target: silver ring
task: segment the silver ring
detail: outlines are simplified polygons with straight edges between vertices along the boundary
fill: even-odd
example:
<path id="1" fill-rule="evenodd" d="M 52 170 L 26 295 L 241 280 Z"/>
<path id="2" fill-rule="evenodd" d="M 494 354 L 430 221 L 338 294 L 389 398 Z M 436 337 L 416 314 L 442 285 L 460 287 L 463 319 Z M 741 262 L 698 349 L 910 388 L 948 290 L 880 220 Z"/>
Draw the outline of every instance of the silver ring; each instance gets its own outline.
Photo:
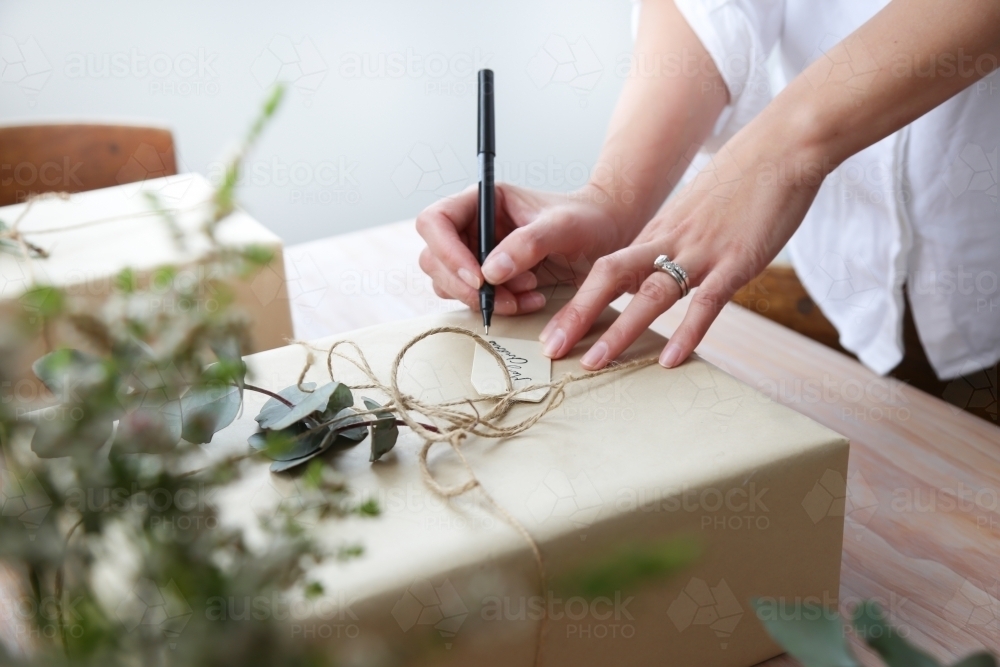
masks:
<path id="1" fill-rule="evenodd" d="M 677 282 L 681 292 L 681 298 L 686 297 L 690 290 L 687 272 L 678 264 L 670 260 L 668 256 L 664 254 L 657 257 L 653 264 L 656 269 L 669 275 Z"/>

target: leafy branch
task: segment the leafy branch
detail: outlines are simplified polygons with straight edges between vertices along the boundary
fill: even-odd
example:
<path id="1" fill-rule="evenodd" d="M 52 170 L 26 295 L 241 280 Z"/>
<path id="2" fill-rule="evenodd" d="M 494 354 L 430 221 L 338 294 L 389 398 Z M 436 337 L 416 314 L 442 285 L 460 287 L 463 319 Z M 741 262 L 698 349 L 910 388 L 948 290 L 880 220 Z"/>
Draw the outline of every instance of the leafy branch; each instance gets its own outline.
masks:
<path id="1" fill-rule="evenodd" d="M 792 612 L 782 609 L 782 613 L 776 613 L 770 600 L 758 599 L 753 601 L 756 614 L 774 640 L 806 667 L 863 667 L 846 641 L 848 633 L 838 613 L 798 605 Z M 869 600 L 859 603 L 852 614 L 851 627 L 861 639 L 881 657 L 888 667 L 943 667 L 936 659 L 908 642 L 901 631 L 886 620 L 886 615 L 877 603 Z M 968 656 L 951 667 L 997 667 L 997 659 L 990 653 L 984 651 Z"/>

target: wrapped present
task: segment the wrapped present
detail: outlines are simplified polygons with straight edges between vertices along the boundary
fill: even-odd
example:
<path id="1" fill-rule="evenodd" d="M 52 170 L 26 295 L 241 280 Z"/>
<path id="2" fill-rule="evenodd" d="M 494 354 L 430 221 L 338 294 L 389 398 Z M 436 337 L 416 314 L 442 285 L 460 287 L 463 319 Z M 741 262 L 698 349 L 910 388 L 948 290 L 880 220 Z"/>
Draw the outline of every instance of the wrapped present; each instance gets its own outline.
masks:
<path id="1" fill-rule="evenodd" d="M 420 469 L 421 437 L 404 427 L 393 450 L 372 464 L 367 444 L 325 455 L 327 462 L 343 474 L 357 503 L 374 500 L 383 512 L 377 518 L 305 519 L 306 527 L 333 552 L 360 549 L 360 556 L 321 563 L 309 575 L 323 594 L 288 603 L 281 611 L 303 637 L 329 638 L 347 664 L 521 667 L 534 664 L 541 647 L 542 665 L 752 666 L 779 653 L 756 616 L 750 600 L 758 599 L 764 614 L 803 608 L 818 613 L 837 604 L 849 442 L 840 435 L 769 399 L 696 356 L 674 370 L 648 364 L 567 385 L 565 399 L 528 430 L 506 439 L 467 438 L 460 448 L 481 486 L 447 499 L 431 490 Z M 477 396 L 470 380 L 475 342 L 445 333 L 419 341 L 400 365 L 399 389 L 424 401 L 438 402 Z M 298 507 L 307 495 L 301 473 L 271 473 L 264 459 L 253 474 L 219 498 L 224 520 L 249 529 L 281 508 Z M 342 337 L 358 343 L 376 375 L 385 380 L 400 348 L 415 335 L 440 325 L 477 329 L 478 313 L 456 312 L 360 330 Z M 250 356 L 247 360 L 254 385 L 278 389 L 296 383 L 307 353 L 296 345 Z M 247 393 L 244 414 L 209 445 L 219 456 L 245 452 L 264 397 Z M 429 471 L 438 485 L 461 485 L 469 474 L 451 448 L 442 443 L 429 450 Z M 493 321 L 497 336 L 535 340 L 551 311 Z M 610 309 L 567 358 L 553 362 L 552 379 L 581 371 L 578 359 L 617 315 Z M 648 331 L 627 352 L 631 358 L 656 356 L 666 341 Z M 336 379 L 351 385 L 367 382 L 357 368 L 335 358 Z M 652 576 L 630 576 L 649 569 L 650 556 L 678 564 Z M 540 409 L 538 403 L 516 403 L 507 417 L 514 422 Z M 321 360 L 306 374 L 306 381 L 330 382 Z M 358 390 L 380 402 L 388 398 L 375 390 Z M 533 548 L 537 546 L 545 574 L 543 584 Z M 333 339 L 315 342 L 317 348 L 329 347 Z"/>
<path id="2" fill-rule="evenodd" d="M 173 299 L 166 285 L 157 285 L 155 272 L 162 267 L 175 267 L 168 280 L 173 284 L 198 281 L 214 268 L 204 260 L 211 248 L 206 238 L 198 233 L 211 209 L 212 185 L 199 174 L 181 174 L 65 196 L 48 198 L 0 208 L 6 247 L 0 254 L 0 315 L 5 316 L 22 306 L 17 303 L 34 284 L 53 285 L 98 310 L 123 270 L 131 268 L 135 282 L 151 291 L 148 307 L 167 314 L 190 308 L 220 308 L 211 293 L 196 301 Z M 240 209 L 234 212 L 218 225 L 216 237 L 220 243 L 238 247 L 260 246 L 271 252 L 269 262 L 231 286 L 236 304 L 250 319 L 251 351 L 263 351 L 282 345 L 293 335 L 280 238 Z M 68 326 L 46 330 L 26 364 L 57 346 L 87 347 L 87 343 Z M 12 228 L 27 245 L 21 248 L 9 237 Z M 24 368 L 17 375 L 27 378 L 31 372 Z"/>

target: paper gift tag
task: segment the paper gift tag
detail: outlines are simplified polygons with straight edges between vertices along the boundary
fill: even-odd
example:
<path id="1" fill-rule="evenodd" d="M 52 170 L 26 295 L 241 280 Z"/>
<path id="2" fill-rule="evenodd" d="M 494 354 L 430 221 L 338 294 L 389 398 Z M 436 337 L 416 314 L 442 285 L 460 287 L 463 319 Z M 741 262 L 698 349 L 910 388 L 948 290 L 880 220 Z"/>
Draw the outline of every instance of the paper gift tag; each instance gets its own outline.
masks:
<path id="1" fill-rule="evenodd" d="M 486 337 L 487 342 L 498 352 L 503 359 L 510 375 L 515 389 L 541 383 L 549 383 L 551 379 L 551 360 L 542 353 L 542 345 L 540 341 L 498 337 Z M 503 372 L 493 357 L 481 346 L 476 344 L 472 368 L 472 383 L 477 392 L 483 396 L 501 395 L 507 391 Z M 540 402 L 550 391 L 546 386 L 538 389 L 518 395 L 518 400 L 530 402 Z"/>

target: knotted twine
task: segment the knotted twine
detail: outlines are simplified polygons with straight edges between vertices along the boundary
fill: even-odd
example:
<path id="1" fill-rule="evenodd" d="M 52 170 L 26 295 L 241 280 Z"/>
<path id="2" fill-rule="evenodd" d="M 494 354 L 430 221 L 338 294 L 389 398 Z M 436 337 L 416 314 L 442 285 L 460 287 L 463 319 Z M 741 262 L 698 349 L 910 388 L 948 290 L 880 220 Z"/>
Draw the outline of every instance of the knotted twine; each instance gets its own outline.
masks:
<path id="1" fill-rule="evenodd" d="M 337 341 L 326 351 L 302 341 L 290 341 L 304 347 L 307 353 L 306 360 L 297 382 L 300 391 L 307 372 L 315 362 L 313 350 L 326 353 L 326 365 L 331 381 L 336 381 L 333 366 L 333 356 L 348 361 L 361 371 L 369 381 L 365 384 L 347 385 L 354 389 L 376 389 L 390 398 L 380 409 L 357 413 L 371 414 L 385 410 L 394 411 L 403 422 L 424 441 L 418 457 L 422 478 L 430 490 L 443 499 L 455 498 L 477 488 L 491 508 L 519 533 L 528 545 L 534 557 L 543 599 L 545 595 L 546 577 L 545 561 L 538 543 L 522 523 L 500 505 L 482 485 L 461 449 L 463 442 L 470 436 L 499 439 L 514 436 L 526 431 L 563 403 L 568 385 L 612 373 L 622 373 L 658 363 L 655 357 L 637 359 L 576 375 L 567 373 L 558 379 L 515 389 L 510 374 L 502 357 L 485 339 L 472 331 L 459 327 L 445 326 L 430 329 L 414 336 L 400 349 L 393 362 L 387 384 L 382 382 L 373 371 L 360 347 L 351 340 Z M 503 371 L 507 391 L 498 395 L 438 402 L 428 402 L 401 391 L 397 374 L 408 351 L 420 341 L 439 334 L 454 334 L 468 337 L 489 353 Z M 430 450 L 438 443 L 447 443 L 459 460 L 467 475 L 466 481 L 450 486 L 441 484 L 431 472 L 428 461 Z M 550 389 L 539 408 L 531 414 L 517 422 L 506 424 L 504 420 L 521 394 L 542 388 Z M 536 667 L 542 664 L 549 617 L 544 608 L 537 632 L 534 661 Z M 356 357 L 350 357 L 337 350 L 343 346 L 352 348 Z M 435 423 L 433 427 L 421 422 L 414 414 L 421 415 Z M 485 412 L 476 408 L 476 403 L 493 403 Z M 472 410 L 459 410 L 456 406 L 464 406 Z"/>
<path id="2" fill-rule="evenodd" d="M 67 225 L 25 232 L 20 229 L 20 225 L 37 201 L 45 199 L 70 200 L 71 192 L 50 192 L 30 195 L 25 202 L 25 206 L 11 225 L 0 229 L 0 240 L 15 244 L 21 252 L 25 261 L 31 278 L 35 279 L 33 258 L 47 259 L 50 255 L 48 250 L 28 240 L 24 235 L 29 234 L 33 236 L 49 234 L 56 234 L 104 224 L 143 217 L 161 216 L 194 211 L 213 204 L 211 198 L 183 208 L 154 209 L 100 218 Z"/>

